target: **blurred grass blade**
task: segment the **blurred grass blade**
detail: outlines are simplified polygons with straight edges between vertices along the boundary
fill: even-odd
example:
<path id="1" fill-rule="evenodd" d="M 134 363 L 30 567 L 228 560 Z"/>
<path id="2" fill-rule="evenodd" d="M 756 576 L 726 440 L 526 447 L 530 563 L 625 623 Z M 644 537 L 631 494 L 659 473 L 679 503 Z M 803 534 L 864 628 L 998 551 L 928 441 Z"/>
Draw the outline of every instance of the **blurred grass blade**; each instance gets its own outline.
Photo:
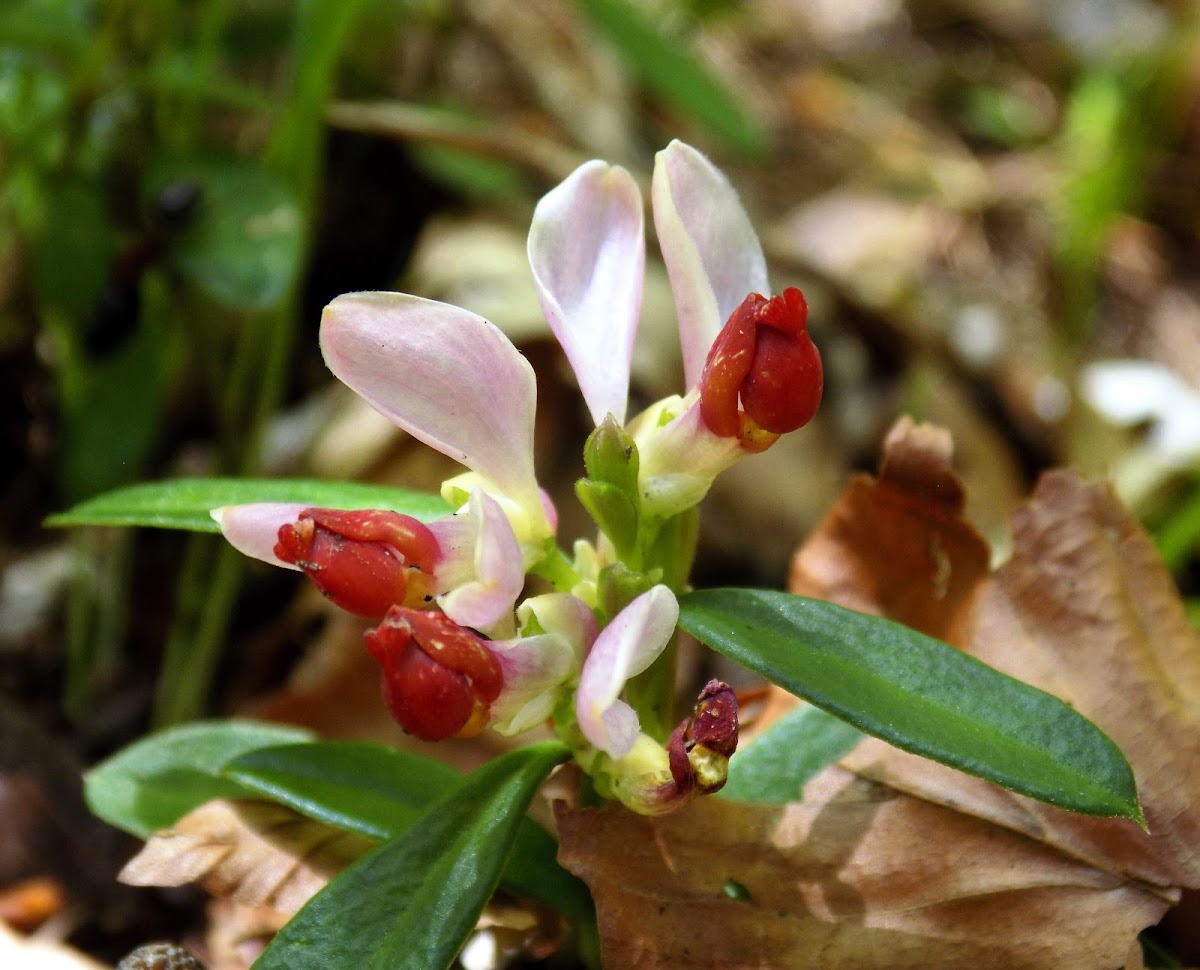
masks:
<path id="1" fill-rule="evenodd" d="M 702 126 L 732 150 L 748 155 L 759 155 L 767 149 L 767 137 L 763 127 L 744 110 L 733 93 L 712 74 L 682 38 L 669 36 L 661 32 L 636 5 L 628 0 L 576 0 L 577 4 L 623 55 L 646 86 L 685 117 Z"/>

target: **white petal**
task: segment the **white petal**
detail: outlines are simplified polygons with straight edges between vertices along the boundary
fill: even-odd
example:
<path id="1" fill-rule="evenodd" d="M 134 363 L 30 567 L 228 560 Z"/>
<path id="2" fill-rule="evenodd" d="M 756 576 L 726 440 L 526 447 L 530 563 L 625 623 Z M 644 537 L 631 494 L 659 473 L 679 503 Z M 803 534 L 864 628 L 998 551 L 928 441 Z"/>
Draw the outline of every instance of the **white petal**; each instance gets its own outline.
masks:
<path id="1" fill-rule="evenodd" d="M 321 344 L 329 369 L 382 414 L 423 442 L 484 476 L 523 505 L 540 504 L 533 466 L 533 436 L 536 389 L 532 367 L 495 326 L 469 311 L 405 294 L 384 292 L 364 292 L 339 296 L 326 308 L 321 325 Z"/>
<path id="2" fill-rule="evenodd" d="M 282 526 L 295 523 L 303 510 L 311 508 L 311 504 L 288 503 L 256 503 L 247 505 L 226 506 L 212 510 L 210 514 L 220 527 L 224 536 L 234 548 L 246 555 L 274 565 L 298 571 L 298 566 L 284 562 L 276 557 L 273 550 L 278 540 L 278 532 Z"/>
<path id="3" fill-rule="evenodd" d="M 656 156 L 652 193 L 654 221 L 676 304 L 687 390 L 698 382 L 709 348 L 726 319 L 751 291 L 769 295 L 765 258 L 757 236 L 735 190 L 722 173 L 701 153 L 681 142 L 674 141 Z"/>
<path id="4" fill-rule="evenodd" d="M 619 698 L 628 680 L 646 670 L 663 651 L 676 627 L 679 611 L 675 596 L 666 585 L 658 585 L 635 599 L 602 630 L 585 661 L 576 697 L 576 713 L 580 728 L 591 744 L 615 758 L 620 758 L 628 752 L 638 735 L 638 720 L 634 711 Z"/>
<path id="5" fill-rule="evenodd" d="M 528 254 L 544 315 L 573 368 L 594 422 L 598 425 L 609 412 L 622 423 L 626 409 L 631 357 L 641 304 L 645 265 L 644 223 L 641 197 L 636 183 L 625 169 L 594 160 L 580 167 L 538 203 L 528 237 Z"/>

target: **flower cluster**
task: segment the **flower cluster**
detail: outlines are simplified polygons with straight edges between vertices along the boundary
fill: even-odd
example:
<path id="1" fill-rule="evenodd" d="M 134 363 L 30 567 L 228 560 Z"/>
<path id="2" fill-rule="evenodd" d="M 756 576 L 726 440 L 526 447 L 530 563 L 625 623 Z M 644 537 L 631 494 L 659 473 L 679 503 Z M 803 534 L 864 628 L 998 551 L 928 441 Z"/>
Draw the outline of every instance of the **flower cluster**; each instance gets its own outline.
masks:
<path id="1" fill-rule="evenodd" d="M 569 557 L 555 543 L 557 511 L 537 483 L 532 456 L 536 387 L 530 365 L 494 325 L 467 310 L 401 293 L 354 293 L 337 298 L 326 308 L 321 327 L 321 348 L 331 371 L 397 426 L 466 467 L 441 488 L 454 512 L 426 524 L 389 510 L 337 510 L 276 503 L 229 507 L 213 511 L 228 540 L 250 556 L 304 572 L 336 605 L 379 622 L 366 636 L 366 646 L 380 664 L 387 707 L 406 732 L 432 740 L 493 730 L 512 735 L 551 722 L 603 793 L 647 814 L 666 811 L 723 785 L 727 762 L 737 745 L 737 703 L 731 688 L 714 680 L 699 695 L 693 713 L 671 730 L 668 676 L 654 676 L 669 660 L 694 541 L 695 507 L 720 472 L 812 419 L 822 393 L 822 362 L 807 332 L 806 303 L 796 288 L 768 299 L 765 258 L 745 212 L 727 179 L 699 152 L 676 141 L 657 156 L 652 186 L 653 216 L 676 305 L 687 389 L 626 422 L 631 355 L 641 308 L 645 253 L 642 197 L 628 171 L 599 161 L 587 162 L 541 200 L 534 214 L 527 251 L 545 318 L 568 358 L 596 427 L 585 448 L 586 475 L 576 492 L 600 528 L 596 542 L 576 541 Z M 556 591 L 519 601 L 531 570 L 550 580 Z"/>

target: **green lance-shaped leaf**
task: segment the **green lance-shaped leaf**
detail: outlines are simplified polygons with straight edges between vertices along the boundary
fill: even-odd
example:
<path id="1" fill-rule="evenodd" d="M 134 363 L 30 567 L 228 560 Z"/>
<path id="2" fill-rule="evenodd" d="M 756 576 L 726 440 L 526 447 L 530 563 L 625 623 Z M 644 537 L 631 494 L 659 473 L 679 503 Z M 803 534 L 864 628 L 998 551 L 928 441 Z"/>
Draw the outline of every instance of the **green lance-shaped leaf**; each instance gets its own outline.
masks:
<path id="1" fill-rule="evenodd" d="M 127 747 L 91 770 L 85 778 L 85 796 L 92 811 L 110 824 L 142 838 L 171 825 L 195 807 L 217 798 L 245 798 L 254 792 L 219 774 L 222 764 L 256 748 L 307 741 L 312 734 L 298 728 L 248 721 L 226 721 L 192 724 L 155 733 Z"/>
<path id="2" fill-rule="evenodd" d="M 448 796 L 435 803 L 410 829 L 352 865 L 311 900 L 278 934 L 254 965 L 255 970 L 328 970 L 333 967 L 352 967 L 364 970 L 434 970 L 450 966 L 495 887 L 533 794 L 554 765 L 569 757 L 568 749 L 555 741 L 515 750 L 484 765 Z"/>
<path id="3" fill-rule="evenodd" d="M 359 742 L 320 741 L 311 743 L 287 744 L 254 750 L 225 764 L 223 774 L 246 789 L 287 806 L 315 820 L 377 839 L 392 839 L 413 825 L 435 800 L 446 797 L 463 783 L 463 776 L 446 764 L 383 745 Z M 587 887 L 557 864 L 557 842 L 543 829 L 527 818 L 518 828 L 514 851 L 504 870 L 502 882 L 512 890 L 566 914 L 584 928 L 594 922 L 594 909 Z"/>
<path id="4" fill-rule="evenodd" d="M 1144 825 L 1132 771 L 1118 747 L 1096 726 L 1059 699 L 1001 673 L 949 645 L 894 622 L 848 610 L 825 602 L 778 592 L 742 589 L 713 589 L 690 594 L 682 599 L 680 625 L 710 647 L 857 727 L 902 748 L 1062 808 L 1097 816 L 1130 818 Z"/>
<path id="5" fill-rule="evenodd" d="M 439 496 L 398 487 L 309 479 L 187 478 L 131 486 L 115 490 L 85 501 L 67 511 L 53 515 L 46 520 L 48 526 L 143 526 L 215 533 L 220 531 L 209 511 L 222 506 L 262 502 L 295 502 L 317 507 L 344 509 L 390 509 L 425 522 L 449 514 L 451 509 Z"/>

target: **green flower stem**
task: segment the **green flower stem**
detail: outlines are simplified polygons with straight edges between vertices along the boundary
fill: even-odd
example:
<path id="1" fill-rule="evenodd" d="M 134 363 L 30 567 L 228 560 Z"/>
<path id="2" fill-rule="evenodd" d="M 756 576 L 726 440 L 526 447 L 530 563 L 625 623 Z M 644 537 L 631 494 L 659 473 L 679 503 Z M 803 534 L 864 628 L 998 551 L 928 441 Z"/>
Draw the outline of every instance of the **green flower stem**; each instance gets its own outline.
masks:
<path id="1" fill-rule="evenodd" d="M 166 644 L 163 669 L 156 695 L 153 721 L 158 727 L 195 719 L 203 712 L 226 635 L 244 567 L 243 557 L 224 542 L 205 535 L 191 537 L 176 593 L 176 616 Z M 242 452 L 235 462 L 240 475 L 253 476 L 262 466 L 261 445 L 267 423 L 281 399 L 286 366 L 292 347 L 292 300 L 288 300 L 281 308 L 257 318 L 264 338 L 240 340 L 231 370 L 234 375 L 253 373 L 256 360 L 263 376 L 246 420 L 240 421 L 230 405 L 236 405 L 242 386 L 238 380 L 231 381 L 220 413 L 229 419 L 221 437 L 235 441 L 234 428 L 248 428 L 241 438 Z M 261 356 L 255 352 L 265 342 Z"/>
<path id="2" fill-rule="evenodd" d="M 241 555 L 221 539 L 210 535 L 196 534 L 189 537 L 176 592 L 174 623 L 168 637 L 154 705 L 153 724 L 162 727 L 195 719 L 202 714 L 226 635 L 228 624 L 244 564 Z"/>
<path id="3" fill-rule="evenodd" d="M 675 689 L 679 635 L 676 631 L 660 656 L 650 668 L 627 683 L 625 694 L 628 702 L 638 714 L 641 730 L 665 745 L 678 722 L 675 701 Z"/>
<path id="4" fill-rule="evenodd" d="M 77 720 L 86 716 L 93 684 L 98 675 L 109 673 L 121 662 L 122 638 L 128 612 L 126 592 L 132 563 L 132 537 L 128 532 L 112 530 L 79 530 L 71 542 L 75 564 L 68 588 L 66 618 L 66 665 L 63 706 L 69 717 Z M 99 576 L 105 577 L 103 582 L 96 581 Z"/>

